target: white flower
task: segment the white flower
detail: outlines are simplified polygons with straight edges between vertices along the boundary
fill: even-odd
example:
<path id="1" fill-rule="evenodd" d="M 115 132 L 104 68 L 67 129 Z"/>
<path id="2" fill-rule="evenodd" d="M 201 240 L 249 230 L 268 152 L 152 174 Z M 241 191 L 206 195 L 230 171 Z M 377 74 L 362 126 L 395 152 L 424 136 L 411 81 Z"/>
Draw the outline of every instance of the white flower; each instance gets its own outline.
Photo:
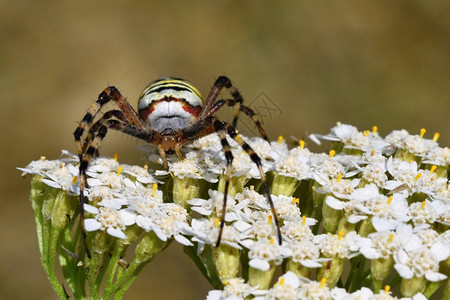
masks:
<path id="1" fill-rule="evenodd" d="M 442 148 L 438 146 L 433 148 L 427 153 L 427 154 L 422 163 L 426 163 L 431 165 L 444 166 L 448 166 L 450 163 L 450 148 L 448 147 Z"/>
<path id="2" fill-rule="evenodd" d="M 134 199 L 129 199 L 129 207 L 128 211 L 134 214 L 135 223 L 146 231 L 152 231 L 163 241 L 165 241 L 172 237 L 183 245 L 191 246 L 193 244 L 181 234 L 190 234 L 193 232 L 187 223 L 188 217 L 187 211 L 182 207 L 173 203 L 160 203 L 147 198 L 136 198 Z"/>
<path id="3" fill-rule="evenodd" d="M 426 279 L 430 281 L 438 281 L 446 279 L 446 275 L 439 273 L 439 262 L 447 258 L 448 256 L 448 247 L 444 247 L 439 244 L 437 244 L 430 249 L 426 248 L 428 247 L 421 246 L 413 250 L 407 251 L 403 249 L 398 249 L 394 254 L 395 263 L 394 267 L 402 278 L 410 279 L 414 276 L 419 277 L 425 276 Z"/>
<path id="4" fill-rule="evenodd" d="M 335 178 L 337 179 L 332 179 L 319 189 L 316 189 L 317 192 L 326 193 L 327 193 L 331 194 L 337 198 L 342 199 L 347 199 L 351 198 L 353 193 L 355 189 L 358 185 L 360 181 L 360 179 L 351 179 Z"/>
<path id="5" fill-rule="evenodd" d="M 439 268 L 439 262 L 448 258 L 450 254 L 450 250 L 447 243 L 447 245 L 438 241 L 432 245 L 424 245 L 419 235 L 415 233 L 410 225 L 401 225 L 397 230 L 397 236 L 401 244 L 394 253 L 395 268 L 401 277 L 408 279 L 412 278 L 413 276 L 418 277 L 425 276 L 428 281 L 440 281 L 448 277 L 438 272 Z"/>
<path id="6" fill-rule="evenodd" d="M 367 182 L 376 184 L 380 188 L 384 187 L 384 186 L 388 179 L 387 175 L 385 174 L 387 170 L 385 164 L 375 163 L 374 163 L 366 165 L 363 170 L 363 174 L 362 178 Z"/>
<path id="7" fill-rule="evenodd" d="M 110 235 L 118 238 L 125 239 L 126 237 L 123 231 L 127 225 L 131 225 L 133 221 L 128 217 L 128 213 L 124 210 L 117 210 L 112 208 L 104 207 L 100 207 L 99 210 L 91 206 L 85 205 L 85 210 L 95 214 L 95 218 L 91 218 L 85 219 L 85 225 L 86 231 L 105 230 Z"/>
<path id="8" fill-rule="evenodd" d="M 169 164 L 169 171 L 175 176 L 181 179 L 185 178 L 185 177 L 197 179 L 204 179 L 210 182 L 217 182 L 217 177 L 211 174 L 198 163 L 195 159 L 195 153 L 190 151 L 184 160 L 180 160 Z"/>
<path id="9" fill-rule="evenodd" d="M 192 234 L 193 236 L 192 241 L 198 242 L 198 255 L 202 252 L 205 244 L 215 245 L 218 239 L 219 232 L 219 228 L 220 220 L 212 218 L 213 219 L 192 219 L 191 225 L 192 229 Z M 242 247 L 238 245 L 241 241 L 242 235 L 235 227 L 225 224 L 223 230 L 221 242 L 222 244 L 226 244 L 237 249 L 241 249 Z"/>
<path id="10" fill-rule="evenodd" d="M 278 280 L 271 289 L 270 289 L 265 297 L 268 299 L 301 299 L 297 295 L 300 284 L 301 283 L 298 277 L 292 272 L 288 271 L 288 272 L 281 276 L 280 276 Z"/>
<path id="11" fill-rule="evenodd" d="M 299 208 L 297 204 L 294 200 L 294 197 L 291 196 L 279 195 L 278 196 L 272 195 L 272 199 L 276 208 L 276 212 L 278 217 L 281 219 L 290 220 L 297 219 L 301 218 L 301 213 Z"/>
<path id="12" fill-rule="evenodd" d="M 336 179 L 340 176 L 344 175 L 346 172 L 346 168 L 341 164 L 337 161 L 335 157 L 330 157 L 325 154 L 313 154 L 310 159 L 311 167 L 313 170 L 312 178 L 322 185 L 328 184 L 331 179 Z"/>
<path id="13" fill-rule="evenodd" d="M 331 299 L 331 294 L 329 288 L 325 285 L 319 282 L 313 281 L 311 281 L 311 282 L 303 284 L 300 288 L 298 292 L 298 297 L 301 299 L 309 299 L 326 300 Z"/>
<path id="14" fill-rule="evenodd" d="M 205 216 L 210 216 L 212 215 L 218 217 L 222 216 L 224 194 L 214 190 L 209 189 L 208 193 L 211 199 L 207 200 L 196 198 L 188 201 L 189 204 L 192 205 L 191 209 Z M 226 208 L 225 221 L 230 222 L 234 221 L 239 220 L 237 213 L 242 208 L 240 205 L 236 205 L 234 198 L 227 194 L 227 203 Z"/>
<path id="15" fill-rule="evenodd" d="M 130 175 L 135 178 L 139 182 L 145 184 L 159 182 L 149 174 L 148 169 L 148 168 L 138 166 L 122 165 L 123 169 L 123 173 L 126 174 Z"/>
<path id="16" fill-rule="evenodd" d="M 291 251 L 291 256 L 293 261 L 299 263 L 308 268 L 317 268 L 322 266 L 321 262 L 327 259 L 320 258 L 320 249 L 315 243 L 307 239 L 299 241 L 289 244 L 289 247 Z"/>
<path id="17" fill-rule="evenodd" d="M 258 287 L 252 287 L 248 284 L 244 282 L 243 278 L 232 278 L 226 282 L 223 290 L 215 290 L 209 291 L 206 300 L 233 300 L 244 299 L 253 293 L 257 291 Z"/>
<path id="18" fill-rule="evenodd" d="M 277 265 L 282 263 L 283 259 L 288 253 L 285 248 L 281 246 L 273 240 L 264 239 L 252 243 L 249 247 L 249 253 L 248 255 L 250 260 L 249 265 L 254 268 L 263 271 L 267 271 L 271 268 L 269 262 L 273 262 Z"/>
<path id="19" fill-rule="evenodd" d="M 392 255 L 397 248 L 401 245 L 400 241 L 395 233 L 391 231 L 383 231 L 369 234 L 367 238 L 363 238 L 359 240 L 360 251 L 366 258 L 370 259 L 387 258 Z"/>
<path id="20" fill-rule="evenodd" d="M 405 183 L 409 187 L 403 191 L 409 192 L 410 194 L 414 192 L 416 178 L 418 173 L 417 168 L 417 163 L 414 161 L 408 162 L 398 159 L 392 158 L 394 157 L 389 157 L 386 166 L 389 173 L 394 179 L 394 180 L 386 182 L 385 189 L 391 190 Z"/>
<path id="21" fill-rule="evenodd" d="M 369 184 L 364 187 L 355 190 L 351 196 L 351 199 L 356 200 L 355 207 L 361 212 L 367 215 L 373 215 L 372 223 L 377 231 L 393 230 L 401 223 L 409 220 L 408 211 L 408 204 L 404 195 L 400 194 L 394 194 L 391 198 L 381 194 L 378 188 L 375 184 Z"/>
<path id="22" fill-rule="evenodd" d="M 337 235 L 323 234 L 315 236 L 313 240 L 319 247 L 323 256 L 328 258 L 332 258 L 337 256 L 341 258 L 351 258 L 358 254 L 358 240 L 360 237 L 353 231 L 345 235 L 346 236 Z"/>
<path id="23" fill-rule="evenodd" d="M 434 203 L 427 200 L 426 200 L 422 202 L 416 202 L 410 205 L 409 208 L 409 212 L 411 219 L 413 222 L 415 226 L 424 225 L 429 226 L 435 222 L 438 216 L 438 212 L 435 209 L 433 204 Z"/>
<path id="24" fill-rule="evenodd" d="M 308 150 L 297 147 L 290 150 L 289 154 L 278 159 L 275 164 L 277 173 L 284 176 L 289 177 L 293 177 L 300 180 L 311 178 L 312 175 L 309 164 L 309 159 L 311 154 Z"/>
<path id="25" fill-rule="evenodd" d="M 287 220 L 283 222 L 283 226 L 281 228 L 282 235 L 284 240 L 291 242 L 299 242 L 303 240 L 308 240 L 312 238 L 313 234 L 309 226 L 315 225 L 317 221 L 311 218 L 305 218 L 305 222 L 302 220 Z"/>

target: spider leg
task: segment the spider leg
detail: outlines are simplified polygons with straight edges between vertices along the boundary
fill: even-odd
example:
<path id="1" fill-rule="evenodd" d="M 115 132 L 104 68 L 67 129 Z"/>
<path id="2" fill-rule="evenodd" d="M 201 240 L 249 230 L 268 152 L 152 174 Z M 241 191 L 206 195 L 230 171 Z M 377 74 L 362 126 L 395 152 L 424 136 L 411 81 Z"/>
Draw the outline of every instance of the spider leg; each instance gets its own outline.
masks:
<path id="1" fill-rule="evenodd" d="M 138 115 L 131 106 L 121 94 L 116 87 L 110 86 L 100 93 L 95 103 L 91 107 L 85 115 L 79 124 L 74 133 L 75 141 L 80 159 L 82 159 L 81 155 L 83 154 L 81 142 L 81 138 L 84 132 L 89 130 L 94 119 L 104 105 L 111 101 L 115 102 L 123 113 L 126 118 L 128 123 L 137 127 L 144 128 L 143 122 L 139 119 Z"/>
<path id="2" fill-rule="evenodd" d="M 268 142 L 270 143 L 269 139 L 265 131 L 257 114 L 250 107 L 243 105 L 235 100 L 236 99 L 221 99 L 217 101 L 216 101 L 208 113 L 207 116 L 211 116 L 215 114 L 218 110 L 224 106 L 225 104 L 231 107 L 235 107 L 237 103 L 238 105 L 238 111 L 242 111 L 244 113 L 254 122 L 257 127 L 259 131 L 261 136 Z M 236 128 L 235 125 L 232 124 L 233 128 Z"/>
<path id="3" fill-rule="evenodd" d="M 277 230 L 278 240 L 280 246 L 282 243 L 282 237 L 279 223 L 276 212 L 271 195 L 270 190 L 267 183 L 265 174 L 262 167 L 261 159 L 251 147 L 251 146 L 247 144 L 239 134 L 237 134 L 233 126 L 226 122 L 221 122 L 223 127 L 227 132 L 229 136 L 235 140 L 250 157 L 253 162 L 257 165 L 261 177 L 261 181 L 264 187 L 268 202 L 269 203 L 274 220 Z"/>
<path id="4" fill-rule="evenodd" d="M 97 120 L 90 128 L 84 140 L 82 148 L 82 152 L 83 154 L 86 150 L 87 146 L 91 143 L 96 133 L 100 127 L 102 125 L 107 121 L 114 117 L 121 121 L 125 122 L 128 120 L 127 119 L 122 111 L 118 110 L 111 110 L 106 112 L 105 112 L 102 117 Z M 96 156 L 98 156 L 98 153 L 96 153 Z"/>
<path id="5" fill-rule="evenodd" d="M 237 122 L 241 104 L 243 103 L 243 98 L 237 89 L 232 85 L 231 81 L 228 77 L 224 76 L 219 76 L 215 82 L 207 98 L 203 109 L 199 116 L 199 118 L 205 117 L 207 115 L 212 115 L 208 113 L 214 105 L 215 101 L 221 91 L 224 87 L 228 89 L 234 100 L 237 106 L 235 110 L 233 121 L 232 123 L 233 127 L 236 127 Z"/>
<path id="6" fill-rule="evenodd" d="M 94 157 L 102 141 L 106 135 L 109 129 L 119 130 L 125 133 L 144 140 L 151 142 L 154 140 L 155 133 L 152 131 L 147 131 L 141 128 L 133 126 L 125 121 L 119 120 L 113 120 L 104 118 L 98 121 L 93 125 L 97 125 L 93 134 L 93 138 L 91 142 L 86 144 L 85 149 L 80 155 L 79 181 L 80 195 L 79 201 L 80 211 L 81 235 L 87 257 L 92 258 L 87 244 L 86 235 L 84 208 L 84 191 L 87 186 L 87 181 L 86 172 L 92 157 Z M 120 115 L 112 111 L 111 114 L 121 117 Z"/>
<path id="7" fill-rule="evenodd" d="M 226 173 L 223 206 L 218 239 L 216 243 L 216 247 L 220 245 L 222 235 L 225 221 L 226 205 L 229 187 L 233 157 L 230 146 L 226 138 L 225 132 L 236 141 L 250 157 L 253 162 L 257 165 L 261 178 L 262 183 L 264 187 L 274 220 L 276 226 L 279 243 L 281 245 L 282 241 L 282 237 L 278 219 L 271 195 L 262 166 L 261 159 L 251 147 L 251 146 L 246 143 L 239 134 L 237 134 L 233 126 L 229 123 L 220 121 L 214 116 L 210 116 L 199 120 L 190 127 L 182 131 L 184 142 L 190 142 L 215 131 L 219 136 L 226 159 Z"/>
<path id="8" fill-rule="evenodd" d="M 224 192 L 223 204 L 219 232 L 218 238 L 216 244 L 217 248 L 220 244 L 222 235 L 225 222 L 225 218 L 228 193 L 231 175 L 233 157 L 230 146 L 226 138 L 226 134 L 224 128 L 222 124 L 219 120 L 214 120 L 214 129 L 217 133 L 220 139 L 222 147 L 223 148 L 226 160 L 226 178 Z"/>

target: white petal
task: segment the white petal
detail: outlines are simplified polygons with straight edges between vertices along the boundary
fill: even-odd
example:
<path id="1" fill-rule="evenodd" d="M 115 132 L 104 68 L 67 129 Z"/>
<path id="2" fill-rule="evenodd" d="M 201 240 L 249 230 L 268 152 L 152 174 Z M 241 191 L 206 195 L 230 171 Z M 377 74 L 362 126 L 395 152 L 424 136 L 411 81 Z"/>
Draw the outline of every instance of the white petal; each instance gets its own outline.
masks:
<path id="1" fill-rule="evenodd" d="M 207 172 L 203 173 L 204 177 L 203 179 L 207 181 L 207 182 L 214 183 L 218 182 L 217 176 L 215 174 Z"/>
<path id="2" fill-rule="evenodd" d="M 201 206 L 197 207 L 192 207 L 191 210 L 196 212 L 202 215 L 207 216 L 211 215 L 212 212 L 209 210 L 208 210 Z"/>
<path id="3" fill-rule="evenodd" d="M 270 264 L 266 261 L 259 259 L 253 259 L 249 261 L 249 265 L 255 269 L 257 269 L 263 271 L 268 271 L 270 268 Z"/>
<path id="4" fill-rule="evenodd" d="M 423 294 L 419 293 L 415 295 L 412 297 L 412 300 L 427 300 L 427 299 Z"/>
<path id="5" fill-rule="evenodd" d="M 185 237 L 181 235 L 175 235 L 174 237 L 176 241 L 177 241 L 182 244 L 186 246 L 193 246 L 193 244 L 190 240 Z"/>
<path id="6" fill-rule="evenodd" d="M 128 178 L 124 178 L 123 181 L 125 185 L 126 186 L 131 188 L 135 188 L 137 186 Z"/>
<path id="7" fill-rule="evenodd" d="M 428 272 L 425 274 L 425 278 L 430 281 L 433 282 L 442 281 L 440 280 L 444 280 L 448 277 L 446 275 L 436 272 Z"/>
<path id="8" fill-rule="evenodd" d="M 414 275 L 410 268 L 407 267 L 407 266 L 400 264 L 395 264 L 394 267 L 402 278 L 409 279 L 411 279 L 413 276 Z"/>
<path id="9" fill-rule="evenodd" d="M 153 225 L 150 218 L 141 215 L 137 215 L 136 218 L 136 224 L 143 229 L 148 232 L 149 231 L 152 229 L 152 225 Z"/>
<path id="10" fill-rule="evenodd" d="M 283 277 L 285 281 L 285 284 L 287 284 L 291 286 L 296 289 L 297 288 L 299 287 L 300 283 L 298 276 L 294 273 L 289 271 L 281 277 Z"/>
<path id="11" fill-rule="evenodd" d="M 102 185 L 102 181 L 96 178 L 88 178 L 87 181 L 88 182 L 88 186 L 92 187 L 97 186 L 98 186 Z"/>
<path id="12" fill-rule="evenodd" d="M 310 260 L 306 259 L 307 260 L 301 260 L 300 263 L 304 266 L 308 268 L 315 268 L 322 267 L 322 264 L 314 260 Z"/>
<path id="13" fill-rule="evenodd" d="M 120 217 L 124 223 L 125 226 L 129 226 L 135 223 L 136 219 L 136 213 L 130 209 L 131 210 L 125 209 L 121 210 L 119 210 L 118 213 Z"/>
<path id="14" fill-rule="evenodd" d="M 203 205 L 208 201 L 200 198 L 194 198 L 192 199 L 187 201 L 188 204 L 195 206 L 199 206 Z"/>
<path id="15" fill-rule="evenodd" d="M 399 222 L 395 220 L 385 219 L 384 219 L 377 217 L 373 217 L 372 222 L 373 227 L 375 228 L 377 232 L 387 231 L 391 230 L 395 230 Z"/>
<path id="16" fill-rule="evenodd" d="M 58 183 L 52 180 L 44 179 L 40 180 L 47 185 L 51 187 L 59 189 L 60 187 L 61 189 L 61 185 Z"/>
<path id="17" fill-rule="evenodd" d="M 167 240 L 167 237 L 160 228 L 156 226 L 152 226 L 152 228 L 153 230 L 160 240 L 165 241 Z"/>
<path id="18" fill-rule="evenodd" d="M 85 211 L 86 212 L 94 214 L 98 214 L 99 212 L 99 210 L 95 207 L 91 205 L 84 203 L 83 207 Z"/>
<path id="19" fill-rule="evenodd" d="M 434 244 L 433 245 L 430 250 L 434 259 L 439 262 L 445 260 L 449 257 L 450 253 L 450 249 L 449 249 L 448 245 L 438 242 Z"/>
<path id="20" fill-rule="evenodd" d="M 250 249 L 255 242 L 255 241 L 248 239 L 240 241 L 240 244 L 247 248 L 248 249 Z"/>
<path id="21" fill-rule="evenodd" d="M 373 248 L 361 248 L 360 251 L 367 259 L 376 259 L 380 257 L 380 254 Z"/>
<path id="22" fill-rule="evenodd" d="M 321 145 L 321 141 L 319 139 L 316 134 L 309 134 L 308 136 L 312 141 L 318 145 Z"/>
<path id="23" fill-rule="evenodd" d="M 93 231 L 97 230 L 101 228 L 101 223 L 94 219 L 85 219 L 84 222 L 85 227 L 86 231 Z"/>
<path id="24" fill-rule="evenodd" d="M 358 223 L 359 221 L 364 220 L 368 218 L 367 216 L 363 216 L 351 215 L 350 217 L 349 215 L 348 221 L 349 223 L 354 224 Z"/>
<path id="25" fill-rule="evenodd" d="M 126 236 L 122 230 L 110 227 L 108 227 L 106 231 L 108 231 L 106 232 L 112 236 L 122 239 L 126 239 Z"/>
<path id="26" fill-rule="evenodd" d="M 243 221 L 239 220 L 235 222 L 234 221 L 233 225 L 239 232 L 243 232 L 252 228 L 252 225 L 249 224 Z"/>
<path id="27" fill-rule="evenodd" d="M 210 292 L 209 290 L 206 300 L 220 300 L 222 299 L 221 294 L 222 296 L 222 291 L 220 290 L 211 290 Z"/>
<path id="28" fill-rule="evenodd" d="M 337 199 L 336 198 L 331 196 L 327 196 L 326 200 L 325 200 L 327 205 L 332 208 L 336 210 L 341 210 L 345 208 L 346 202 L 341 201 Z"/>

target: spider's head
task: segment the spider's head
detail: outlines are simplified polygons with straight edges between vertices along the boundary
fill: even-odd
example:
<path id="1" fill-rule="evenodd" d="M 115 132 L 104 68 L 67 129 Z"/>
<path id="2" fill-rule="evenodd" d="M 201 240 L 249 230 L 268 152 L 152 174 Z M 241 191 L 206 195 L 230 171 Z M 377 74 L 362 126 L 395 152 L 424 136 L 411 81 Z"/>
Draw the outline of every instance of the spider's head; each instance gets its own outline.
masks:
<path id="1" fill-rule="evenodd" d="M 152 129 L 160 132 L 169 128 L 175 130 L 187 127 L 192 122 L 196 120 L 202 108 L 202 101 L 201 94 L 192 84 L 187 81 L 180 79 L 169 77 L 159 79 L 150 83 L 144 90 L 141 95 L 138 104 L 139 114 L 142 119 L 151 125 Z"/>
<path id="2" fill-rule="evenodd" d="M 173 154 L 175 150 L 175 146 L 177 142 L 179 142 L 181 137 L 180 136 L 179 132 L 176 131 L 170 128 L 166 128 L 160 132 L 159 133 L 159 143 L 166 154 Z"/>

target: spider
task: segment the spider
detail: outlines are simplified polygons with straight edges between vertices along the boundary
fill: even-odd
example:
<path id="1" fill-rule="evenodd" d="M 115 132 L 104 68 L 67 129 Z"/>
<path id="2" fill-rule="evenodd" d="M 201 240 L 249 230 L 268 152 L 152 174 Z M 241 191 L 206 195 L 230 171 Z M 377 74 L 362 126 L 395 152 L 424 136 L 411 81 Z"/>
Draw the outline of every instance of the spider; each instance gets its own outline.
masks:
<path id="1" fill-rule="evenodd" d="M 166 154 L 176 154 L 181 161 L 182 157 L 181 147 L 207 135 L 216 132 L 219 136 L 226 160 L 226 177 L 222 212 L 218 237 L 216 247 L 220 245 L 225 219 L 226 206 L 231 174 L 233 157 L 226 135 L 227 134 L 237 142 L 257 166 L 276 225 L 279 244 L 281 245 L 282 239 L 277 216 L 263 169 L 260 158 L 235 130 L 240 111 L 244 113 L 254 122 L 263 138 L 269 140 L 258 118 L 252 109 L 243 105 L 243 98 L 227 77 L 221 75 L 215 82 L 204 104 L 198 90 L 188 81 L 171 77 L 163 78 L 153 81 L 143 90 L 138 102 L 138 114 L 121 94 L 116 87 L 110 86 L 105 89 L 85 115 L 74 132 L 75 140 L 80 161 L 79 174 L 80 196 L 79 200 L 82 237 L 87 256 L 90 257 L 86 239 L 86 232 L 84 224 L 84 190 L 87 186 L 86 173 L 90 161 L 98 152 L 99 146 L 106 135 L 109 129 L 117 130 L 156 146 L 163 161 L 164 169 L 168 169 Z M 214 115 L 225 105 L 236 108 L 232 123 L 221 121 Z M 115 102 L 120 110 L 108 110 L 94 124 L 94 120 L 104 105 L 111 101 Z M 229 91 L 233 99 L 217 99 L 220 93 L 225 88 Z M 83 142 L 81 140 L 83 133 L 87 132 Z"/>

